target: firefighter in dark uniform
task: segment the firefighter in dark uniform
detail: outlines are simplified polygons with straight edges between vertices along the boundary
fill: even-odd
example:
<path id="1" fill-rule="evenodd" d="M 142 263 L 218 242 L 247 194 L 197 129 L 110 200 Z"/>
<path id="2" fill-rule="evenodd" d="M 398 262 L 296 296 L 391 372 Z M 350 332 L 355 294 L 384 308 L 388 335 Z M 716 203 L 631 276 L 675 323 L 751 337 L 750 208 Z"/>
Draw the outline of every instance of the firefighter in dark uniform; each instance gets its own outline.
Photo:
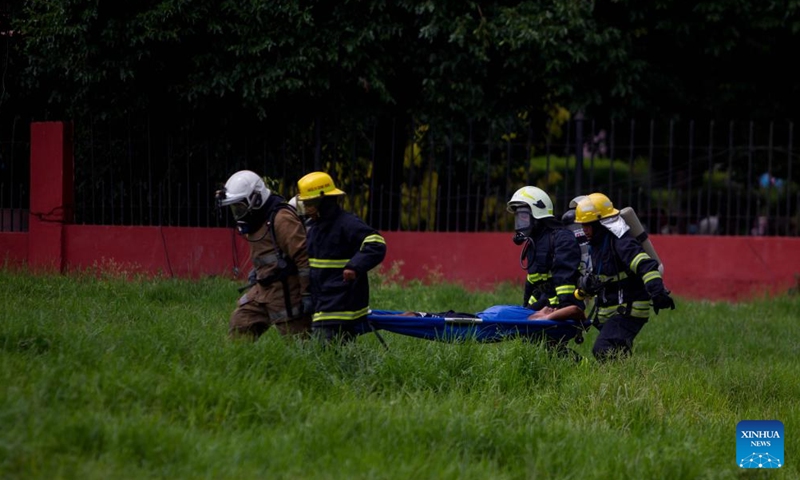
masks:
<path id="1" fill-rule="evenodd" d="M 634 340 L 649 318 L 651 303 L 656 314 L 663 309 L 675 309 L 675 304 L 664 284 L 657 262 L 647 254 L 637 239 L 630 234 L 629 227 L 607 196 L 594 192 L 579 202 L 576 208 L 575 222 L 581 224 L 589 240 L 592 263 L 592 274 L 581 278 L 576 297 L 595 296 L 593 322 L 600 332 L 593 347 L 593 354 L 600 361 L 631 354 Z"/>
<path id="2" fill-rule="evenodd" d="M 341 209 L 338 199 L 346 193 L 337 188 L 329 174 L 322 172 L 311 172 L 298 181 L 298 200 L 302 203 L 309 218 L 308 241 L 309 263 L 311 270 L 311 289 L 314 305 L 312 328 L 314 335 L 326 343 L 353 341 L 356 336 L 371 331 L 366 317 L 370 313 L 368 272 L 382 262 L 386 254 L 386 242 L 378 231 L 367 225 L 358 217 Z"/>
<path id="3" fill-rule="evenodd" d="M 532 186 L 526 186 L 516 191 L 507 204 L 507 210 L 515 215 L 515 231 L 514 244 L 523 245 L 521 264 L 527 263 L 527 275 L 522 305 L 538 311 L 547 306 L 557 309 L 575 304 L 583 309 L 583 303 L 575 299 L 574 292 L 580 275 L 579 268 L 581 264 L 581 249 L 575 235 L 553 216 L 553 202 L 543 190 Z"/>
<path id="4" fill-rule="evenodd" d="M 256 339 L 274 325 L 281 335 L 310 336 L 313 309 L 310 290 L 310 276 L 305 227 L 295 211 L 279 195 L 273 194 L 258 175 L 252 171 L 244 170 L 233 174 L 226 183 L 224 189 L 217 192 L 217 200 L 221 206 L 230 206 L 237 223 L 237 229 L 248 241 L 253 269 L 250 274 L 251 286 L 240 299 L 229 321 L 229 332 L 232 337 L 247 336 Z"/>
<path id="5" fill-rule="evenodd" d="M 570 306 L 578 306 L 582 315 L 584 304 L 573 295 L 580 277 L 581 253 L 580 246 L 573 232 L 564 227 L 562 223 L 554 217 L 552 200 L 543 190 L 532 186 L 525 186 L 516 191 L 507 204 L 507 210 L 515 215 L 515 230 L 514 243 L 523 246 L 519 262 L 527 271 L 523 300 L 523 305 L 538 312 L 546 308 L 556 310 Z M 542 338 L 547 348 L 558 355 L 570 357 L 577 361 L 583 360 L 580 354 L 566 347 L 569 339 L 559 339 L 545 334 Z"/>

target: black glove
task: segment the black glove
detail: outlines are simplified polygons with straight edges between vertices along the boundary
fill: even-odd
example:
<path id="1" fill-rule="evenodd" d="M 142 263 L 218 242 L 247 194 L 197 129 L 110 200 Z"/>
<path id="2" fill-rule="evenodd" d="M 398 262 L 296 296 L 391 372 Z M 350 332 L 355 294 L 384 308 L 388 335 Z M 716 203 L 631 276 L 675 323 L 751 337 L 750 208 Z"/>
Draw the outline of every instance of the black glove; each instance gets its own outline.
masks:
<path id="1" fill-rule="evenodd" d="M 583 310 L 585 307 L 585 302 L 576 298 L 573 293 L 568 295 L 558 295 L 558 308 L 561 308 L 573 305 L 577 306 Z"/>
<path id="2" fill-rule="evenodd" d="M 522 306 L 526 308 L 530 306 L 529 302 L 530 298 L 534 293 L 534 287 L 531 283 L 526 281 L 525 284 Z"/>
<path id="3" fill-rule="evenodd" d="M 314 303 L 312 298 L 310 294 L 303 294 L 301 297 L 302 304 L 301 305 L 301 313 L 309 315 L 314 313 Z"/>
<path id="4" fill-rule="evenodd" d="M 603 284 L 597 276 L 591 274 L 585 275 L 579 278 L 577 287 L 581 292 L 587 296 L 595 296 L 603 289 Z"/>
<path id="5" fill-rule="evenodd" d="M 520 232 L 516 232 L 513 238 L 513 243 L 516 245 L 522 245 L 525 241 L 527 237 L 522 233 Z"/>
<path id="6" fill-rule="evenodd" d="M 670 297 L 668 293 L 659 293 L 652 298 L 653 307 L 656 315 L 658 314 L 660 310 L 668 309 L 673 310 L 675 309 L 675 304 L 674 300 Z"/>
<path id="7" fill-rule="evenodd" d="M 545 307 L 550 305 L 549 299 L 547 298 L 542 298 L 532 304 L 529 304 L 527 307 L 537 311 L 541 310 Z"/>

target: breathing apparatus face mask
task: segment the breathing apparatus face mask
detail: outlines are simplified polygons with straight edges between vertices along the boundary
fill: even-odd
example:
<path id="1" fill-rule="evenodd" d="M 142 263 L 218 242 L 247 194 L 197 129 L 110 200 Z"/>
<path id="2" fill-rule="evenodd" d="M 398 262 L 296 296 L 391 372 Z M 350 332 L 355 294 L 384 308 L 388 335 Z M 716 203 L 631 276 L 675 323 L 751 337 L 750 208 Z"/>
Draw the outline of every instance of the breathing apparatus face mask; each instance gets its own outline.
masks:
<path id="1" fill-rule="evenodd" d="M 244 200 L 230 205 L 230 209 L 233 216 L 236 221 L 236 228 L 239 233 L 243 235 L 250 233 L 253 231 L 250 224 L 245 217 L 248 217 L 248 205 Z"/>
<path id="2" fill-rule="evenodd" d="M 238 218 L 236 213 L 233 214 L 236 219 L 236 228 L 239 233 L 243 235 L 254 233 L 260 229 L 266 221 L 266 208 L 260 208 L 262 209 L 250 210 L 245 209 L 243 214 L 241 208 L 237 212 L 242 214 Z M 234 206 L 242 204 L 236 204 L 231 206 L 233 211 Z"/>
<path id="3" fill-rule="evenodd" d="M 231 211 L 234 217 L 237 221 L 240 220 L 247 214 L 249 206 L 246 202 L 243 201 L 230 205 Z"/>
<path id="4" fill-rule="evenodd" d="M 533 229 L 535 220 L 532 215 L 530 209 L 524 207 L 520 207 L 515 210 L 514 216 L 515 218 L 515 232 L 519 235 L 527 237 L 531 236 Z"/>

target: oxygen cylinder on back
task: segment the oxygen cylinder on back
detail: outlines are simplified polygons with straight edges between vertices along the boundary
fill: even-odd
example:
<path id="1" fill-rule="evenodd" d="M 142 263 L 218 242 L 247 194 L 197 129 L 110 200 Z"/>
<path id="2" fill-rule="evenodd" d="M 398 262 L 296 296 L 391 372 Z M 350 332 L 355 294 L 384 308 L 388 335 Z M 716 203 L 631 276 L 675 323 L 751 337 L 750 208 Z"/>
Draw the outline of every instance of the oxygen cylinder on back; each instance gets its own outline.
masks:
<path id="1" fill-rule="evenodd" d="M 585 196 L 581 195 L 572 199 L 569 204 L 568 209 L 562 216 L 562 224 L 566 226 L 575 236 L 581 250 L 581 263 L 579 269 L 582 275 L 591 274 L 592 268 L 591 257 L 589 251 L 589 242 L 584 232 L 582 225 L 575 223 L 575 210 L 578 204 Z"/>
<path id="2" fill-rule="evenodd" d="M 664 270 L 664 266 L 657 253 L 647 233 L 644 229 L 633 208 L 629 207 L 626 207 L 620 210 L 620 214 L 630 228 L 631 233 L 639 242 L 647 254 L 659 263 L 658 270 L 663 276 Z"/>
<path id="3" fill-rule="evenodd" d="M 573 223 L 566 227 L 576 236 L 576 240 L 579 244 L 581 252 L 581 264 L 579 265 L 579 269 L 582 275 L 591 273 L 591 257 L 589 251 L 588 239 L 585 235 L 581 225 Z"/>

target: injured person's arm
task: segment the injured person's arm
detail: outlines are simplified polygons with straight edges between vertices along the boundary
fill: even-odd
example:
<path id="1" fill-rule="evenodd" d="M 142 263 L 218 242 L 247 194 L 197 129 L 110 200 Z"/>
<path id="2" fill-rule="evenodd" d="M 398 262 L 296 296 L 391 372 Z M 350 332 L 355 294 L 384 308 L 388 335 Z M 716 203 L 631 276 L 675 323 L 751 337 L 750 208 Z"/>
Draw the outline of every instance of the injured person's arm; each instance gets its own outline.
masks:
<path id="1" fill-rule="evenodd" d="M 575 305 L 572 305 L 557 309 L 547 306 L 529 316 L 528 315 L 528 320 L 577 320 L 582 321 L 586 319 L 584 310 Z"/>

